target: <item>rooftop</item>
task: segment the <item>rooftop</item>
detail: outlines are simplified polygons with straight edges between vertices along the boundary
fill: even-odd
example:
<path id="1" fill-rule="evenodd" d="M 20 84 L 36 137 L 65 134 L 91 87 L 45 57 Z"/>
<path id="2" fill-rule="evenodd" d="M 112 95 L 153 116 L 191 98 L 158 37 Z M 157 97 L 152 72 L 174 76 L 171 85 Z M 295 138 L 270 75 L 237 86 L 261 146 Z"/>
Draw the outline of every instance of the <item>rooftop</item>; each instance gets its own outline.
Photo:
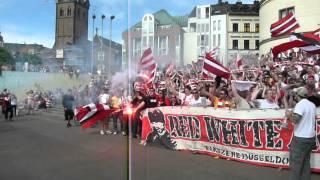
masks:
<path id="1" fill-rule="evenodd" d="M 89 0 L 56 0 L 56 3 L 70 3 L 75 2 L 87 7 L 91 6 L 90 5 L 90 4 Z"/>
<path id="2" fill-rule="evenodd" d="M 234 4 L 229 4 L 228 1 L 223 2 L 220 0 L 219 1 L 217 4 L 210 5 L 211 7 L 211 15 L 229 14 L 230 15 L 259 15 L 259 10 L 260 4 L 259 6 L 259 1 L 256 0 L 252 3 L 254 4 L 245 4 L 241 2 L 237 2 Z M 196 17 L 196 8 L 195 6 L 189 15 L 189 17 Z"/>
<path id="3" fill-rule="evenodd" d="M 101 36 L 99 36 L 96 34 L 94 38 L 95 43 L 96 42 L 98 42 L 96 41 L 101 42 L 102 39 L 102 43 L 106 46 L 109 46 L 110 44 L 110 40 L 105 38 L 101 38 Z M 114 41 L 111 41 L 111 46 L 117 49 L 122 49 L 122 45 Z"/>
<path id="4" fill-rule="evenodd" d="M 175 24 L 173 25 L 178 25 L 182 27 L 187 27 L 188 21 L 188 16 L 171 16 L 166 10 L 162 9 L 154 13 L 153 14 L 153 15 L 158 26 L 164 25 Z M 134 28 L 140 28 L 142 27 L 142 23 L 141 21 L 139 22 L 132 27 Z"/>
<path id="5" fill-rule="evenodd" d="M 26 47 L 31 48 L 36 48 L 42 49 L 46 48 L 42 45 L 36 44 L 27 44 L 11 43 L 4 43 L 4 47 L 8 49 L 18 49 Z"/>

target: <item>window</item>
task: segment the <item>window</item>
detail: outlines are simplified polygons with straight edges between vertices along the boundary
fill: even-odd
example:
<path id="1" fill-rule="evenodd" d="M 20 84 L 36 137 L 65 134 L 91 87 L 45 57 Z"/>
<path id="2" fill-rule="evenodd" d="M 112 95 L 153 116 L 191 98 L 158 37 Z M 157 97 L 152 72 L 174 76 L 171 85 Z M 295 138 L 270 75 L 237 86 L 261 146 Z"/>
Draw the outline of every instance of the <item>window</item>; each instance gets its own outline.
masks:
<path id="1" fill-rule="evenodd" d="M 218 20 L 218 30 L 221 30 L 221 20 Z"/>
<path id="2" fill-rule="evenodd" d="M 216 35 L 214 33 L 213 38 L 213 47 L 216 47 Z"/>
<path id="3" fill-rule="evenodd" d="M 233 40 L 232 43 L 232 49 L 238 49 L 238 40 Z"/>
<path id="4" fill-rule="evenodd" d="M 205 46 L 205 35 L 201 35 L 200 38 L 201 36 L 201 41 L 200 45 L 203 46 Z"/>
<path id="5" fill-rule="evenodd" d="M 206 10 L 206 18 L 209 18 L 209 13 L 210 15 L 209 11 L 209 7 L 206 7 L 205 12 Z"/>
<path id="6" fill-rule="evenodd" d="M 136 57 L 141 55 L 141 39 L 140 38 L 136 38 L 134 39 L 133 48 L 134 48 L 133 52 L 134 54 L 132 55 L 136 56 Z"/>
<path id="7" fill-rule="evenodd" d="M 196 23 L 190 23 L 190 28 L 191 32 L 196 32 Z"/>
<path id="8" fill-rule="evenodd" d="M 153 48 L 154 43 L 154 39 L 152 35 L 151 37 L 150 35 L 149 40 L 148 46 L 152 48 Z"/>
<path id="9" fill-rule="evenodd" d="M 255 32 L 258 33 L 259 31 L 259 24 L 257 22 L 255 25 Z"/>
<path id="10" fill-rule="evenodd" d="M 162 25 L 157 27 L 159 27 L 159 29 L 163 30 L 168 29 L 172 26 L 170 25 Z M 149 24 L 149 29 L 153 29 L 153 24 Z"/>
<path id="11" fill-rule="evenodd" d="M 209 32 L 209 24 L 205 24 L 206 33 L 207 32 Z"/>
<path id="12" fill-rule="evenodd" d="M 205 44 L 204 42 L 205 46 L 207 46 L 209 45 L 209 35 L 205 35 Z"/>
<path id="13" fill-rule="evenodd" d="M 147 37 L 145 36 L 143 37 L 142 38 L 142 47 L 145 49 L 147 46 Z"/>
<path id="14" fill-rule="evenodd" d="M 221 41 L 221 37 L 219 33 L 218 36 L 218 42 L 217 46 L 220 46 Z"/>
<path id="15" fill-rule="evenodd" d="M 258 50 L 259 50 L 259 40 L 255 40 L 255 49 Z"/>
<path id="16" fill-rule="evenodd" d="M 199 35 L 198 38 L 198 44 L 196 45 L 201 46 L 208 46 L 209 41 L 208 40 L 209 36 L 207 35 Z"/>
<path id="17" fill-rule="evenodd" d="M 176 47 L 176 52 L 175 50 L 176 54 L 175 57 L 177 64 L 181 61 L 180 54 L 180 47 Z"/>
<path id="18" fill-rule="evenodd" d="M 154 19 L 152 14 L 148 14 L 143 17 L 142 26 L 142 35 L 145 36 L 153 36 L 154 34 Z"/>
<path id="19" fill-rule="evenodd" d="M 286 15 L 290 13 L 294 13 L 295 11 L 294 7 L 290 7 L 288 8 L 287 8 L 279 10 L 279 19 L 281 19 L 286 16 Z"/>
<path id="20" fill-rule="evenodd" d="M 201 24 L 201 33 L 205 32 L 205 24 Z"/>
<path id="21" fill-rule="evenodd" d="M 197 24 L 197 32 L 200 33 L 201 31 L 201 25 L 199 24 Z"/>
<path id="22" fill-rule="evenodd" d="M 159 51 L 159 55 L 167 55 L 167 36 L 164 36 L 160 37 L 159 42 L 160 40 L 159 46 L 160 44 Z"/>
<path id="23" fill-rule="evenodd" d="M 137 32 L 141 31 L 141 28 L 134 28 L 134 31 Z"/>
<path id="24" fill-rule="evenodd" d="M 60 8 L 59 14 L 60 16 L 64 16 L 64 12 L 63 8 Z"/>
<path id="25" fill-rule="evenodd" d="M 244 48 L 245 50 L 249 50 L 250 42 L 249 40 L 244 40 Z"/>
<path id="26" fill-rule="evenodd" d="M 233 27 L 232 25 L 233 29 L 233 32 L 238 32 L 238 23 L 233 23 Z"/>
<path id="27" fill-rule="evenodd" d="M 244 32 L 250 32 L 250 23 L 244 23 Z"/>
<path id="28" fill-rule="evenodd" d="M 201 9 L 199 7 L 197 10 L 197 17 L 200 18 L 201 18 Z"/>
<path id="29" fill-rule="evenodd" d="M 216 31 L 216 21 L 213 21 L 213 31 Z"/>
<path id="30" fill-rule="evenodd" d="M 180 46 L 180 35 L 179 35 L 175 37 L 175 44 L 176 46 Z"/>
<path id="31" fill-rule="evenodd" d="M 67 16 L 71 16 L 71 9 L 72 8 L 68 7 L 67 12 Z"/>

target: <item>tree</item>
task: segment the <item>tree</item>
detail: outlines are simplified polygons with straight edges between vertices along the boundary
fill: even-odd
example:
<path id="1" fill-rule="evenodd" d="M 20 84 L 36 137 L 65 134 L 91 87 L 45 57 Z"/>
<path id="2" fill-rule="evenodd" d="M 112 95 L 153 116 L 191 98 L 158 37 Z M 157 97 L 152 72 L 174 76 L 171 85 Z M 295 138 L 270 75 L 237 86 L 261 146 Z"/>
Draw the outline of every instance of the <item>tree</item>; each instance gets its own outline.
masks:
<path id="1" fill-rule="evenodd" d="M 5 48 L 0 48 L 0 65 L 14 65 L 14 59 L 8 50 L 4 49 Z"/>

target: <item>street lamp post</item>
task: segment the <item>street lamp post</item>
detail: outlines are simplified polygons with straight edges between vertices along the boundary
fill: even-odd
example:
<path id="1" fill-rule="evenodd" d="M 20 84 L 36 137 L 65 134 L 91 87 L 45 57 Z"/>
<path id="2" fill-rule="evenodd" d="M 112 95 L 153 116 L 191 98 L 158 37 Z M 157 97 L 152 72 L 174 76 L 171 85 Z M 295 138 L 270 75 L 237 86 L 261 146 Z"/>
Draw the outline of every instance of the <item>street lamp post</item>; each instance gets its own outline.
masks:
<path id="1" fill-rule="evenodd" d="M 101 17 L 102 21 L 101 32 L 101 63 L 102 61 L 101 66 L 101 72 L 105 71 L 104 64 L 105 64 L 104 59 L 103 44 L 103 24 L 105 17 L 105 15 L 102 15 Z"/>
<path id="2" fill-rule="evenodd" d="M 108 66 L 108 75 L 110 79 L 111 73 L 111 50 L 112 36 L 112 20 L 116 17 L 112 15 L 111 17 L 110 15 L 110 32 L 109 47 L 109 58 L 108 63 L 109 61 Z"/>
<path id="3" fill-rule="evenodd" d="M 92 40 L 92 50 L 91 65 L 91 74 L 93 74 L 93 68 L 94 54 L 94 22 L 96 17 L 95 14 L 92 16 L 93 22 L 92 37 L 93 37 Z"/>

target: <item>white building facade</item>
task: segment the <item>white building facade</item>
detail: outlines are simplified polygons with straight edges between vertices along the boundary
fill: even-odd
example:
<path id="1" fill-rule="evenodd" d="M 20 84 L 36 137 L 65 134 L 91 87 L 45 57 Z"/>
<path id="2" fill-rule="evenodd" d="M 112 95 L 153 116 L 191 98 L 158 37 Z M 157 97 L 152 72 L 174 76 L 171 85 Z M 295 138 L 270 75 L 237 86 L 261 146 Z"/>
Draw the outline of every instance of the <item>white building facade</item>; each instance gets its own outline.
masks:
<path id="1" fill-rule="evenodd" d="M 123 47 L 122 52 L 123 56 L 123 62 L 122 66 L 124 70 L 130 66 L 129 61 L 131 59 L 131 65 L 134 65 L 138 63 L 143 53 L 147 48 L 151 48 L 155 59 L 159 62 L 158 66 L 164 66 L 165 64 L 172 63 L 176 64 L 178 66 L 184 65 L 183 53 L 184 39 L 184 34 L 187 27 L 187 16 L 171 16 L 167 11 L 162 9 L 154 13 L 148 13 L 143 16 L 140 22 L 131 27 L 130 27 L 129 31 L 122 32 L 123 42 Z"/>
<path id="2" fill-rule="evenodd" d="M 259 46 L 259 2 L 254 0 L 254 4 L 243 4 L 240 2 L 233 4 L 219 0 L 218 4 L 212 5 L 201 5 L 194 7 L 188 18 L 188 29 L 184 36 L 185 36 L 185 49 L 184 58 L 187 63 L 191 64 L 192 61 L 196 61 L 199 56 L 203 56 L 205 52 L 209 52 L 215 48 L 218 48 L 216 59 L 225 65 L 229 65 L 233 61 L 234 61 L 238 53 L 242 55 L 245 58 L 255 57 L 258 52 Z M 191 43 L 196 42 L 198 43 Z"/>
<path id="3" fill-rule="evenodd" d="M 282 43 L 289 41 L 288 35 L 281 36 L 276 38 L 271 38 L 270 28 L 271 24 L 286 16 L 290 12 L 294 13 L 297 20 L 300 25 L 300 28 L 296 29 L 295 32 L 308 32 L 313 31 L 320 28 L 320 0 L 302 0 L 304 1 L 298 0 L 260 0 L 260 22 L 261 26 L 260 37 L 260 54 L 265 54 L 269 52 L 271 48 Z"/>
<path id="4" fill-rule="evenodd" d="M 227 53 L 227 60 L 228 58 L 227 66 L 233 63 L 237 57 L 238 53 L 245 60 L 247 64 L 252 63 L 257 58 L 259 51 L 259 31 L 260 27 L 259 20 L 259 16 L 253 15 L 240 15 L 234 14 L 236 15 L 229 14 L 227 18 L 228 22 L 227 28 L 228 26 L 227 48 L 228 46 Z"/>

